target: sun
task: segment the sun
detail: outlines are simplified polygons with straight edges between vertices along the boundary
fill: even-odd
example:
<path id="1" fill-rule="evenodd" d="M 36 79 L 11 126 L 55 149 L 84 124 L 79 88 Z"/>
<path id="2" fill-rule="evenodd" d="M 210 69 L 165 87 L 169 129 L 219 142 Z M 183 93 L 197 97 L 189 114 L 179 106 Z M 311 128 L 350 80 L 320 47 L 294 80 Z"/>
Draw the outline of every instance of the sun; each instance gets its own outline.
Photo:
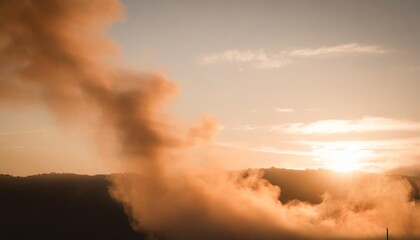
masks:
<path id="1" fill-rule="evenodd" d="M 334 142 L 330 143 L 327 143 L 321 146 L 312 146 L 312 152 L 315 156 L 314 160 L 319 162 L 325 167 L 333 170 L 339 172 L 349 172 L 357 170 L 361 170 L 365 164 L 365 160 L 372 156 L 373 152 L 367 149 L 363 149 L 358 143 L 352 142 Z"/>
<path id="2" fill-rule="evenodd" d="M 357 159 L 354 158 L 354 156 L 341 156 L 341 154 L 337 154 L 337 155 L 335 158 L 334 162 L 331 163 L 329 167 L 334 170 L 340 172 L 350 172 L 355 170 L 359 170 L 360 168 L 357 163 L 358 163 Z"/>

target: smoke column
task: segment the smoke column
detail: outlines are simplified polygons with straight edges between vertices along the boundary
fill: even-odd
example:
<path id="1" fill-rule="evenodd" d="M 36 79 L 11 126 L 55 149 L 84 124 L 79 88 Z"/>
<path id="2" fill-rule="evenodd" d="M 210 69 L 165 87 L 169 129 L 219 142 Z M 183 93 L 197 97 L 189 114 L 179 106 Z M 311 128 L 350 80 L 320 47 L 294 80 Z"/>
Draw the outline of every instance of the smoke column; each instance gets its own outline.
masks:
<path id="1" fill-rule="evenodd" d="M 347 198 L 335 198 L 326 194 L 322 203 L 314 205 L 297 201 L 284 204 L 279 201 L 280 189 L 261 178 L 262 172 L 232 173 L 218 172 L 194 174 L 187 172 L 176 173 L 175 164 L 182 164 L 192 146 L 211 139 L 217 127 L 216 120 L 205 117 L 189 129 L 164 112 L 165 104 L 176 91 L 176 86 L 162 76 L 142 74 L 113 62 L 119 50 L 105 34 L 106 29 L 115 21 L 122 17 L 120 4 L 113 0 L 79 0 L 69 1 L 47 0 L 0 0 L 0 103 L 17 105 L 40 104 L 47 105 L 61 123 L 91 124 L 99 129 L 107 129 L 107 136 L 117 142 L 119 160 L 128 166 L 127 170 L 136 174 L 119 175 L 112 177 L 113 187 L 110 191 L 113 196 L 123 203 L 135 229 L 147 231 L 152 239 L 220 239 L 268 239 L 308 239 L 375 238 L 383 236 L 383 227 L 388 226 L 393 229 L 393 235 L 413 239 L 420 237 L 420 208 L 417 202 L 410 200 L 411 187 L 406 180 L 377 176 L 363 178 L 349 185 Z M 97 141 L 104 141 L 101 135 Z"/>

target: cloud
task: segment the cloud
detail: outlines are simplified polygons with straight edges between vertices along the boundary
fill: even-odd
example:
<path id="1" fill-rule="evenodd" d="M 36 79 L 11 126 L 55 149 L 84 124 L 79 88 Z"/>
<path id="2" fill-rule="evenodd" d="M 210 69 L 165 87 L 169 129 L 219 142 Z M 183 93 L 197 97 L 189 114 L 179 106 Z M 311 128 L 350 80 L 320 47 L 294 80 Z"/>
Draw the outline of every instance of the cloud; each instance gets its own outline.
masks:
<path id="1" fill-rule="evenodd" d="M 293 134 L 320 135 L 340 134 L 354 132 L 370 132 L 393 131 L 420 131 L 420 122 L 377 117 L 364 117 L 364 118 L 356 120 L 330 119 L 328 120 L 323 120 L 307 123 L 300 123 L 302 122 L 273 125 L 256 125 L 250 124 L 240 125 L 233 128 L 235 130 L 243 130 L 247 131 L 256 130 L 262 130 L 274 132 L 279 132 Z M 284 112 L 294 112 L 290 110 L 284 110 Z"/>
<path id="2" fill-rule="evenodd" d="M 249 124 L 245 124 L 247 125 L 242 125 L 234 127 L 233 129 L 236 130 L 243 131 L 241 130 L 245 131 L 262 130 L 263 130 L 267 127 L 263 126 Z"/>
<path id="3" fill-rule="evenodd" d="M 355 43 L 345 44 L 336 46 L 328 47 L 324 47 L 312 49 L 308 48 L 304 49 L 300 49 L 294 50 L 289 53 L 290 56 L 303 57 L 314 57 L 329 56 L 349 54 L 382 54 L 390 52 L 390 50 L 385 49 L 378 46 L 372 45 L 362 45 Z"/>
<path id="4" fill-rule="evenodd" d="M 271 146 L 251 146 L 237 143 L 227 142 L 217 142 L 217 146 L 232 148 L 242 150 L 246 150 L 251 151 L 268 153 L 277 154 L 288 155 L 309 156 L 313 156 L 313 154 L 309 151 L 301 151 L 292 149 L 288 149 Z"/>
<path id="5" fill-rule="evenodd" d="M 212 64 L 220 61 L 233 62 L 249 62 L 253 63 L 256 67 L 261 68 L 278 68 L 290 63 L 290 61 L 280 54 L 274 54 L 266 53 L 264 50 L 250 51 L 228 50 L 226 51 L 202 56 L 200 62 L 203 64 Z"/>
<path id="6" fill-rule="evenodd" d="M 333 134 L 353 132 L 366 132 L 389 131 L 420 131 L 420 123 L 416 122 L 392 119 L 387 118 L 375 117 L 366 117 L 356 120 L 341 120 L 339 119 L 323 120 L 310 123 L 297 123 L 273 126 L 269 129 L 279 131 L 289 133 L 312 134 Z"/>
<path id="7" fill-rule="evenodd" d="M 260 152 L 270 153 L 279 154 L 290 155 L 309 156 L 311 155 L 311 153 L 306 151 L 299 151 L 297 150 L 280 148 L 268 146 L 261 146 L 257 147 L 249 148 L 247 149 L 250 150 Z"/>
<path id="8" fill-rule="evenodd" d="M 390 50 L 374 45 L 363 45 L 356 43 L 351 43 L 349 44 L 344 44 L 335 46 L 316 48 L 311 49 L 311 48 L 296 49 L 288 51 L 283 51 L 275 53 L 270 53 L 261 49 L 256 51 L 248 50 L 243 51 L 239 50 L 227 50 L 222 52 L 202 55 L 199 62 L 204 65 L 213 64 L 219 62 L 248 62 L 259 68 L 264 68 L 266 69 L 283 67 L 296 61 L 300 58 L 309 57 L 318 57 L 333 56 L 355 54 L 384 54 L 390 52 Z"/>
<path id="9" fill-rule="evenodd" d="M 295 109 L 287 108 L 276 108 L 275 110 L 276 112 L 285 113 L 293 113 L 297 111 Z"/>

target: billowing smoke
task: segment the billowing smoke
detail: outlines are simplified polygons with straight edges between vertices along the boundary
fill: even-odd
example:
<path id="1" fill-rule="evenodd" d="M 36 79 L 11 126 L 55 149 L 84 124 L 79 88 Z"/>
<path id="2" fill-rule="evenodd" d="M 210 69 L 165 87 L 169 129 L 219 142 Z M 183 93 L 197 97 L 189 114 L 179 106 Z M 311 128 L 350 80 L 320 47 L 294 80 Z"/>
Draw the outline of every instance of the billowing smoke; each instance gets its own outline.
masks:
<path id="1" fill-rule="evenodd" d="M 119 50 L 104 34 L 107 27 L 121 16 L 121 7 L 115 0 L 76 0 L 72 1 L 46 0 L 0 0 L 0 104 L 46 104 L 62 123 L 74 122 L 96 126 L 98 130 L 106 129 L 106 136 L 115 140 L 118 144 L 119 160 L 128 166 L 127 170 L 136 174 L 118 175 L 113 178 L 112 195 L 123 203 L 135 229 L 149 232 L 151 238 L 164 239 L 273 239 L 377 238 L 384 235 L 385 226 L 389 226 L 395 237 L 420 238 L 420 205 L 410 199 L 411 187 L 406 180 L 379 176 L 365 176 L 342 188 L 348 188 L 346 196 L 339 198 L 326 194 L 320 204 L 311 204 L 295 200 L 285 204 L 279 201 L 280 188 L 261 178 L 261 172 L 234 173 L 218 172 L 177 172 L 178 167 L 187 158 L 190 147 L 212 138 L 217 127 L 216 121 L 210 118 L 204 118 L 188 129 L 177 119 L 164 113 L 165 104 L 176 91 L 175 85 L 161 76 L 142 74 L 119 65 L 114 59 Z M 105 140 L 102 135 L 97 141 Z"/>
<path id="2" fill-rule="evenodd" d="M 420 205 L 411 199 L 412 186 L 404 178 L 375 175 L 359 175 L 343 186 L 346 190 L 344 195 L 335 196 L 325 193 L 321 203 L 315 204 L 294 200 L 284 204 L 279 201 L 280 188 L 261 178 L 262 172 L 252 171 L 244 173 L 222 173 L 200 178 L 192 176 L 183 178 L 167 178 L 163 189 L 149 188 L 151 179 L 138 176 L 122 176 L 116 179 L 117 184 L 113 194 L 125 204 L 135 220 L 134 226 L 141 230 L 146 230 L 168 239 L 328 239 L 380 239 L 385 236 L 385 230 L 387 226 L 391 229 L 393 239 L 400 237 L 404 239 L 418 239 L 420 235 Z"/>

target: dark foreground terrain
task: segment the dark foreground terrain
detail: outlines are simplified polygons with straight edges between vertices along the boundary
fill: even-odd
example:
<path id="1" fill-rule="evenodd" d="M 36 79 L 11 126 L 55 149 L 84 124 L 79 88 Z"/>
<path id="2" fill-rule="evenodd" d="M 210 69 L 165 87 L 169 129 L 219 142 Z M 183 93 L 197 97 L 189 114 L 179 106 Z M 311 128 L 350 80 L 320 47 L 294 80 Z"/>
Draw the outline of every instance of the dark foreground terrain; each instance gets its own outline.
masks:
<path id="1" fill-rule="evenodd" d="M 0 239 L 132 239 L 145 239 L 145 234 L 135 232 L 131 227 L 128 219 L 121 205 L 111 198 L 108 192 L 109 183 L 106 175 L 87 176 L 71 174 L 45 174 L 27 177 L 15 177 L 7 175 L 0 175 Z M 330 171 L 320 170 L 311 170 L 301 171 L 270 168 L 265 170 L 265 178 L 272 183 L 280 186 L 282 194 L 280 200 L 286 202 L 296 199 L 313 203 L 319 203 L 323 193 L 327 191 L 337 196 L 344 194 L 346 181 L 349 181 L 349 176 L 344 176 Z M 412 198 L 419 200 L 420 198 L 418 186 L 420 181 L 418 178 L 407 178 L 413 187 Z"/>
<path id="2" fill-rule="evenodd" d="M 108 187 L 109 183 L 104 175 L 88 176 L 69 174 L 46 174 L 27 177 L 0 176 L 0 239 L 108 239 L 143 239 L 142 235 L 133 231 L 121 205 L 112 199 L 108 193 Z"/>

